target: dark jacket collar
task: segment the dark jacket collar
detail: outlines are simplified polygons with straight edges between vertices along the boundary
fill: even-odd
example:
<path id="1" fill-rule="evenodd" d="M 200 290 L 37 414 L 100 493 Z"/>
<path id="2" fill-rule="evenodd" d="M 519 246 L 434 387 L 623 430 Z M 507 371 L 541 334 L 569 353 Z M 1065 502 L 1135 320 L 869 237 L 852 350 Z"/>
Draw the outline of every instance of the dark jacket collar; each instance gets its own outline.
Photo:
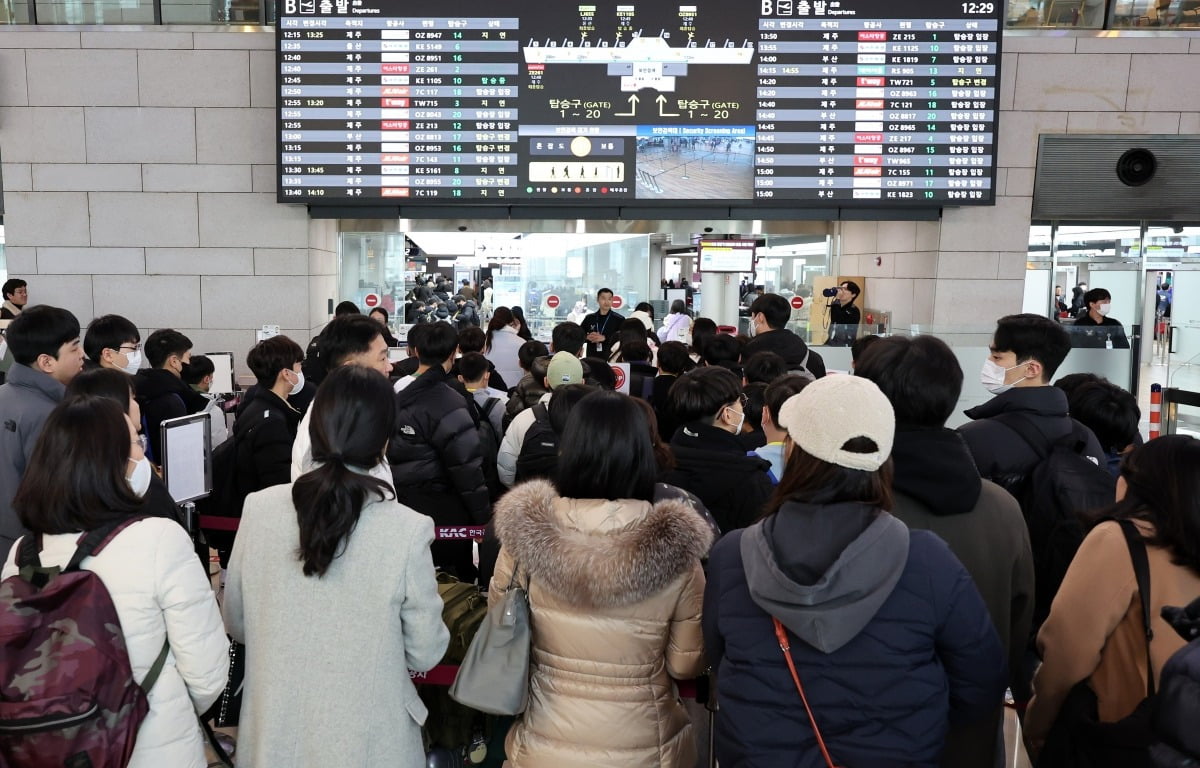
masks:
<path id="1" fill-rule="evenodd" d="M 244 410 L 243 414 L 252 411 L 265 411 L 274 410 L 278 412 L 291 424 L 294 429 L 304 415 L 286 400 L 270 389 L 260 386 L 249 406 Z"/>
<path id="2" fill-rule="evenodd" d="M 398 407 L 403 407 L 413 402 L 430 390 L 435 388 L 440 384 L 448 384 L 452 380 L 442 366 L 434 365 L 423 373 L 415 377 L 414 381 L 398 393 L 396 402 Z"/>
<path id="3" fill-rule="evenodd" d="M 746 451 L 736 436 L 723 429 L 701 422 L 690 422 L 677 430 L 671 441 L 671 449 L 700 450 L 711 452 L 734 453 L 744 456 Z"/>
<path id="4" fill-rule="evenodd" d="M 207 406 L 208 399 L 184 383 L 180 378 L 169 371 L 161 368 L 147 368 L 139 371 L 135 378 L 135 391 L 138 398 L 148 402 L 169 394 L 179 395 L 189 413 L 199 412 Z"/>
<path id="5" fill-rule="evenodd" d="M 965 411 L 965 415 L 974 420 L 989 418 L 1008 412 L 1023 412 L 1033 415 L 1051 417 L 1066 417 L 1069 411 L 1065 392 L 1057 387 L 1047 386 L 1013 388 L 996 396 L 987 402 Z"/>
<path id="6" fill-rule="evenodd" d="M 924 504 L 934 515 L 951 515 L 969 512 L 975 507 L 982 489 L 982 483 L 970 451 L 961 435 L 952 429 L 898 429 L 895 435 L 892 454 L 895 470 L 894 489 Z"/>

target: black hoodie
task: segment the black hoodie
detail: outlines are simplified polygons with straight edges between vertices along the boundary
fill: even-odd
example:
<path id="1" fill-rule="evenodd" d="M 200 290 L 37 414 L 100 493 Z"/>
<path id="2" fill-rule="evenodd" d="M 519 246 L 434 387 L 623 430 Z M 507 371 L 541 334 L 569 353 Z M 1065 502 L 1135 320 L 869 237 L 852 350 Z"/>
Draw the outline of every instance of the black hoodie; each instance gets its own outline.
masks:
<path id="1" fill-rule="evenodd" d="M 895 436 L 892 455 L 895 473 L 894 488 L 927 506 L 934 515 L 950 515 L 971 512 L 980 496 L 982 482 L 970 452 L 961 435 L 950 429 L 928 429 L 912 430 L 898 429 Z"/>

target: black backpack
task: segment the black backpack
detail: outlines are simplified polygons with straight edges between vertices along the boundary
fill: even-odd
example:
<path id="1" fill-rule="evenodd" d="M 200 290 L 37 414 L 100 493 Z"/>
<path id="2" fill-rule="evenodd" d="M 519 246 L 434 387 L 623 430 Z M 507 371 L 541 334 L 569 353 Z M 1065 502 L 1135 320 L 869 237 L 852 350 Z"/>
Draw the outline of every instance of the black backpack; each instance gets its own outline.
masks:
<path id="1" fill-rule="evenodd" d="M 311 339 L 305 351 L 305 358 L 302 364 L 302 370 L 307 381 L 319 386 L 327 374 L 327 366 L 321 355 L 321 335 L 319 334 Z"/>
<path id="2" fill-rule="evenodd" d="M 466 398 L 468 402 L 468 406 L 477 429 L 482 459 L 482 469 L 491 500 L 496 501 L 504 489 L 499 479 L 497 465 L 497 459 L 502 436 L 498 434 L 490 418 L 491 412 L 501 405 L 501 399 L 496 397 L 488 398 L 482 407 L 469 393 Z"/>
<path id="3" fill-rule="evenodd" d="M 1083 453 L 1087 445 L 1088 429 L 1075 420 L 1070 434 L 1052 443 L 1025 417 L 1018 414 L 1003 414 L 994 418 L 1019 435 L 1037 455 L 1037 463 L 1024 475 L 995 479 L 1019 501 L 1028 528 L 1035 567 L 1035 593 L 1034 630 L 1041 626 L 1070 563 L 1095 519 L 1090 513 L 1111 506 L 1114 501 L 1116 480 L 1106 467 L 1097 464 Z"/>
<path id="4" fill-rule="evenodd" d="M 240 448 L 253 432 L 253 428 L 247 431 L 245 435 L 239 435 L 235 427 L 229 438 L 214 449 L 212 455 L 212 491 L 209 496 L 196 501 L 197 516 L 237 518 L 241 517 L 245 500 L 250 491 L 250 483 L 242 469 L 242 462 L 239 457 Z M 232 548 L 236 531 L 211 528 L 201 525 L 208 545 L 221 552 L 229 552 Z"/>
<path id="5" fill-rule="evenodd" d="M 515 480 L 519 482 L 534 478 L 552 478 L 557 465 L 559 436 L 553 429 L 545 403 L 538 403 L 532 407 L 535 419 L 525 434 L 521 450 L 516 463 Z"/>

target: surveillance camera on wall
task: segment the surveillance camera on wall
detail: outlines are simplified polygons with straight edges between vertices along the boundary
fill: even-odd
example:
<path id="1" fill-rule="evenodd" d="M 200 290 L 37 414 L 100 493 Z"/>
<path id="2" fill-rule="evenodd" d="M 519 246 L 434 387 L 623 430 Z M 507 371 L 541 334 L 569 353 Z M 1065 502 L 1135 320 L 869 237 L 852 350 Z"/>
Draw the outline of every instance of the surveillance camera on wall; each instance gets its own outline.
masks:
<path id="1" fill-rule="evenodd" d="M 1118 160 L 1116 166 L 1116 173 L 1120 181 L 1127 186 L 1141 186 L 1153 179 L 1157 169 L 1157 158 L 1150 150 L 1142 148 L 1136 148 L 1125 151 Z"/>

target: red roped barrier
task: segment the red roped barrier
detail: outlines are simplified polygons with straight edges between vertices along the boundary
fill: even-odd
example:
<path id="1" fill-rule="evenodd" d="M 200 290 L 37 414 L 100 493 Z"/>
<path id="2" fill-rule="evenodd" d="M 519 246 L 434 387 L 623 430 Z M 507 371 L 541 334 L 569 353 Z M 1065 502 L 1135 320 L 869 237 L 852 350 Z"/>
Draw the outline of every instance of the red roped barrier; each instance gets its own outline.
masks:
<path id="1" fill-rule="evenodd" d="M 435 530 L 435 538 L 439 540 L 470 540 L 483 538 L 485 531 L 485 526 L 438 526 Z M 208 530 L 237 531 L 240 523 L 240 518 L 208 515 L 200 515 L 199 520 L 199 528 Z"/>

